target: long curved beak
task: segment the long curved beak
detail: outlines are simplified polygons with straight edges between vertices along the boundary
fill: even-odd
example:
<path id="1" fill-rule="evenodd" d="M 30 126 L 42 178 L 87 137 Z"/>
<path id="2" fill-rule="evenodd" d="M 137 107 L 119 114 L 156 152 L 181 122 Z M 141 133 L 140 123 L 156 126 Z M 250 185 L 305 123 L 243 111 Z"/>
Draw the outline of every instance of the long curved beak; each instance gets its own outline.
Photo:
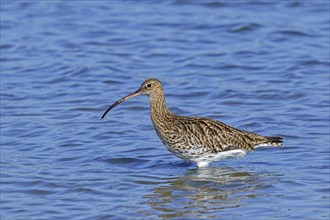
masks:
<path id="1" fill-rule="evenodd" d="M 136 96 L 141 95 L 140 89 L 138 89 L 138 90 L 120 99 L 110 106 L 104 113 L 101 118 L 102 120 L 110 110 L 119 104 L 127 100 L 128 99 L 132 98 Z"/>

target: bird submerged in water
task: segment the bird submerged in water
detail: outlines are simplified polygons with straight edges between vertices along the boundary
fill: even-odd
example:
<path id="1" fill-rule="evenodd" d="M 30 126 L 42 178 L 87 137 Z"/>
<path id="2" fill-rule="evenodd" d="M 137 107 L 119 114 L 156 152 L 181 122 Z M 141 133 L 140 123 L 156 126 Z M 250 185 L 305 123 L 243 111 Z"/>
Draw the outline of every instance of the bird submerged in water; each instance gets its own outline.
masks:
<path id="1" fill-rule="evenodd" d="M 251 132 L 243 131 L 216 120 L 202 117 L 196 117 L 178 116 L 170 112 L 166 104 L 164 90 L 161 82 L 156 79 L 148 79 L 143 82 L 138 90 L 122 98 L 110 106 L 103 114 L 102 119 L 113 108 L 126 100 L 136 96 L 144 94 L 149 96 L 150 100 L 150 111 L 151 119 L 157 134 L 167 149 L 179 158 L 196 163 L 198 167 L 206 167 L 212 162 L 227 158 L 244 156 L 247 152 L 252 151 L 261 146 L 282 146 L 282 137 L 274 137 L 262 136 Z"/>

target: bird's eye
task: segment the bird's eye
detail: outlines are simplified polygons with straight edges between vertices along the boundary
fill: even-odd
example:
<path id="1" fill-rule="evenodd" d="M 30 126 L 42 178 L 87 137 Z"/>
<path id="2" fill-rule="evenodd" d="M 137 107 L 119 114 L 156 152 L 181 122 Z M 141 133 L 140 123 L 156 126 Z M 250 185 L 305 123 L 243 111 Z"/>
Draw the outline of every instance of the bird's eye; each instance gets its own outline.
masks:
<path id="1" fill-rule="evenodd" d="M 151 88 L 152 86 L 152 84 L 148 84 L 147 83 L 146 88 Z"/>

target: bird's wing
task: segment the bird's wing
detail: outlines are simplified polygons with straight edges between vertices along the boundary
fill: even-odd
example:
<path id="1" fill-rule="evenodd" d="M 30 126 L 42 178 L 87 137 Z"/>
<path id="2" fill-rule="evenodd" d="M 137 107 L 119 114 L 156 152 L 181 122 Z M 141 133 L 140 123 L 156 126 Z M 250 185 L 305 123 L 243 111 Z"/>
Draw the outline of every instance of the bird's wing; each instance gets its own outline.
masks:
<path id="1" fill-rule="evenodd" d="M 181 134 L 184 138 L 186 142 L 196 146 L 202 146 L 210 149 L 215 152 L 219 152 L 229 150 L 237 149 L 254 150 L 254 146 L 261 142 L 265 141 L 265 138 L 254 133 L 240 130 L 221 122 L 214 120 L 206 118 L 182 117 L 175 121 L 175 124 Z"/>

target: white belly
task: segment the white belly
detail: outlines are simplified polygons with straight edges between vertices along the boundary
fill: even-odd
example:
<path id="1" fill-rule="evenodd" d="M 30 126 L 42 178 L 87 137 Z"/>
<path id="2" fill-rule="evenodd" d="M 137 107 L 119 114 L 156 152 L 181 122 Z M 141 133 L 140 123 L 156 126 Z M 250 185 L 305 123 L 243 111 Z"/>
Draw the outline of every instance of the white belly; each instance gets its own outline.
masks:
<path id="1" fill-rule="evenodd" d="M 198 147 L 194 149 L 190 149 L 186 150 L 175 148 L 170 147 L 165 144 L 168 150 L 178 157 L 182 159 L 196 163 L 198 167 L 206 167 L 212 162 L 219 161 L 224 159 L 233 158 L 237 158 L 242 157 L 246 155 L 248 151 L 247 151 L 243 149 L 239 149 L 224 151 L 216 153 L 214 153 L 210 151 L 203 151 L 203 148 Z"/>
<path id="2" fill-rule="evenodd" d="M 197 164 L 198 167 L 207 167 L 211 161 L 212 162 L 213 162 L 225 159 L 232 158 L 237 158 L 245 156 L 247 153 L 247 151 L 242 149 L 234 149 L 236 150 L 231 150 L 217 153 L 213 153 L 206 155 L 204 155 L 193 161 Z"/>

